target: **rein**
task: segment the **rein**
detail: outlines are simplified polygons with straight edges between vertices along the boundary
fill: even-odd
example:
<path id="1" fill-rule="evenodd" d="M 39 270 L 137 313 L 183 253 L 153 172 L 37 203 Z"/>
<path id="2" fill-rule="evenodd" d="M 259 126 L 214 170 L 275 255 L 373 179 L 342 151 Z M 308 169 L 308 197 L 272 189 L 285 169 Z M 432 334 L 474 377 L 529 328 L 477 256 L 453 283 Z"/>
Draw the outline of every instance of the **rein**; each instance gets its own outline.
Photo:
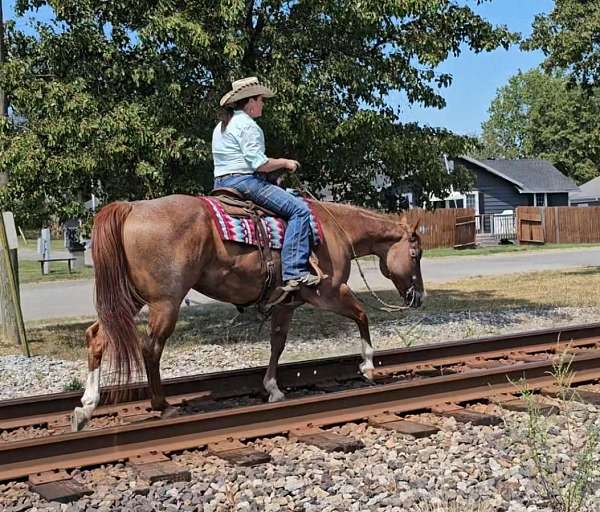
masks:
<path id="1" fill-rule="evenodd" d="M 324 204 L 320 203 L 320 205 L 329 215 L 333 220 L 336 226 L 349 242 L 352 252 L 353 259 L 356 263 L 358 269 L 362 279 L 368 291 L 383 307 L 373 306 L 365 302 L 366 305 L 374 309 L 390 313 L 409 309 L 415 299 L 414 284 L 405 292 L 411 296 L 411 304 L 407 306 L 402 306 L 394 304 L 390 304 L 381 299 L 371 287 L 366 278 L 358 259 L 358 256 L 349 235 L 339 223 L 333 214 Z M 318 199 L 309 191 L 305 189 L 296 174 L 292 174 L 296 186 L 300 191 L 309 196 L 313 200 L 318 201 Z"/>

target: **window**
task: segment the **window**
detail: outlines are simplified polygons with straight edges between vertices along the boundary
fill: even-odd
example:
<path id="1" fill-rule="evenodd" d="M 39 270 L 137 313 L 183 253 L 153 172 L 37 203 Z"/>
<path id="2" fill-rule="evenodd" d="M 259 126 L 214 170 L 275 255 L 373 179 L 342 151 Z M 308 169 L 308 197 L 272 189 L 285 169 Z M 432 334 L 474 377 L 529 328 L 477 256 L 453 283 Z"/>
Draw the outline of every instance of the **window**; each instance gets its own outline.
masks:
<path id="1" fill-rule="evenodd" d="M 466 207 L 476 209 L 476 198 L 475 194 L 471 193 L 467 194 L 466 195 Z"/>
<path id="2" fill-rule="evenodd" d="M 463 199 L 458 199 L 454 200 L 448 200 L 446 201 L 448 209 L 449 208 L 463 208 L 464 206 Z"/>
<path id="3" fill-rule="evenodd" d="M 547 206 L 546 195 L 545 193 L 535 193 L 534 196 L 534 206 Z"/>

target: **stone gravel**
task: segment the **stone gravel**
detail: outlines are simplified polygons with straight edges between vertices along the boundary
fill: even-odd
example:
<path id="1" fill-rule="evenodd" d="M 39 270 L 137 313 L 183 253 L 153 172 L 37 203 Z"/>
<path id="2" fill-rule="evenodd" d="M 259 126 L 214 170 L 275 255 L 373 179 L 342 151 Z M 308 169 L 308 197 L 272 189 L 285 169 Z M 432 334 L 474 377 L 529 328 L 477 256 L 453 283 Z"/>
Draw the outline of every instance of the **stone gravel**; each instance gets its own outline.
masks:
<path id="1" fill-rule="evenodd" d="M 493 335 L 561 326 L 596 322 L 600 317 L 600 308 L 551 307 L 532 309 L 525 308 L 506 311 L 459 312 L 430 314 L 419 312 L 397 315 L 371 326 L 372 339 L 375 349 L 384 349 L 406 346 L 415 346 L 435 342 Z M 248 367 L 254 367 L 268 364 L 269 354 L 268 329 L 263 327 L 264 335 L 260 341 L 230 343 L 225 333 L 222 341 L 199 344 L 191 349 L 173 349 L 167 344 L 161 363 L 161 371 L 164 378 Z M 31 395 L 61 392 L 74 380 L 85 383 L 88 364 L 84 361 L 63 361 L 44 356 L 28 358 L 20 355 L 0 356 L 0 400 Z M 352 325 L 344 324 L 335 337 L 320 337 L 316 339 L 306 339 L 298 327 L 291 329 L 286 349 L 280 362 L 295 361 L 355 353 L 359 352 L 360 342 L 357 330 Z M 245 329 L 259 327 L 246 320 L 240 325 Z M 103 368 L 103 383 L 107 383 L 110 373 Z"/>
<path id="2" fill-rule="evenodd" d="M 121 464 L 75 472 L 73 477 L 93 490 L 93 494 L 69 505 L 48 503 L 28 490 L 24 483 L 0 484 L 0 511 L 93 511 L 128 510 L 134 512 L 151 510 L 220 512 L 229 511 L 303 511 L 307 512 L 386 511 L 448 511 L 474 512 L 493 511 L 524 512 L 560 510 L 546 499 L 543 483 L 527 442 L 527 417 L 525 413 L 501 412 L 504 422 L 497 426 L 474 426 L 457 423 L 454 419 L 425 414 L 413 419 L 437 425 L 442 430 L 429 438 L 416 439 L 363 424 L 348 424 L 331 430 L 362 440 L 366 447 L 353 453 L 327 453 L 318 448 L 292 442 L 281 436 L 259 440 L 249 445 L 271 454 L 273 462 L 249 468 L 233 466 L 200 450 L 184 452 L 173 456 L 173 460 L 189 469 L 192 475 L 191 481 L 174 483 L 158 482 L 153 484 L 140 480 L 133 470 Z M 548 435 L 543 451 L 552 470 L 549 475 L 550 489 L 565 490 L 576 474 L 574 463 L 583 443 L 593 428 L 600 428 L 598 407 L 576 404 L 569 406 L 571 410 L 549 418 L 545 425 Z M 592 472 L 596 475 L 585 510 L 600 510 L 600 492 L 597 476 L 600 455 L 597 449 L 591 451 Z M 572 446 L 569 442 L 569 436 L 576 440 Z M 564 427 L 570 421 L 570 432 Z"/>
<path id="3" fill-rule="evenodd" d="M 414 419 L 436 425 L 442 430 L 429 438 L 415 439 L 364 424 L 348 424 L 332 430 L 361 439 L 366 447 L 351 454 L 327 453 L 315 447 L 294 443 L 281 436 L 259 440 L 249 444 L 272 455 L 272 463 L 250 468 L 235 467 L 200 450 L 183 452 L 172 457 L 175 461 L 188 467 L 192 474 L 191 482 L 149 484 L 140 480 L 130 468 L 121 464 L 74 472 L 76 478 L 94 490 L 93 494 L 69 505 L 48 503 L 28 490 L 25 483 L 0 484 L 0 511 L 96 511 L 127 510 L 133 512 L 150 511 L 299 511 L 312 512 L 380 511 L 527 512 L 560 510 L 545 498 L 543 481 L 534 460 L 527 436 L 528 417 L 526 413 L 499 411 L 505 422 L 492 428 L 460 424 L 453 419 L 424 414 Z M 591 322 L 600 318 L 598 308 L 548 308 L 470 313 L 416 314 L 378 323 L 371 329 L 376 348 L 385 348 Z M 549 418 L 542 452 L 551 467 L 549 488 L 558 491 L 567 489 L 568 482 L 577 474 L 576 463 L 591 432 L 600 426 L 599 407 L 581 404 L 570 404 L 560 414 Z M 46 357 L 7 356 L 0 358 L 0 399 L 42 393 L 63 391 L 63 385 L 74 378 L 85 379 L 85 363 L 53 360 Z M 268 355 L 264 342 L 207 344 L 183 351 L 167 350 L 162 363 L 164 377 L 266 364 Z M 335 338 L 303 340 L 300 334 L 292 332 L 284 360 L 299 360 L 319 354 L 325 356 L 357 352 L 359 336 L 349 337 L 348 331 Z M 600 451 L 597 447 L 590 453 L 591 471 L 595 479 L 591 491 L 589 511 L 600 510 Z M 499 413 L 492 404 L 484 410 Z"/>

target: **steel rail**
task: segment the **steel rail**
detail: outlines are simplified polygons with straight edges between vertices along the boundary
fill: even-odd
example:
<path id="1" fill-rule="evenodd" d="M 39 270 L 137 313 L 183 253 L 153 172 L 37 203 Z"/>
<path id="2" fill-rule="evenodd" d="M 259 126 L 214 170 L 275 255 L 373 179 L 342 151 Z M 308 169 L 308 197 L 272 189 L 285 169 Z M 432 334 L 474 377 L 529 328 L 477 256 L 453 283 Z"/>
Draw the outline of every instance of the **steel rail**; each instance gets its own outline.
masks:
<path id="1" fill-rule="evenodd" d="M 541 351 L 551 349 L 557 342 L 592 343 L 600 340 L 600 323 L 581 325 L 465 340 L 436 343 L 423 346 L 377 351 L 374 357 L 375 368 L 393 367 L 399 371 L 420 364 L 449 364 L 471 356 L 491 357 L 514 351 Z M 263 393 L 262 379 L 266 370 L 265 366 L 261 367 L 167 379 L 163 383 L 166 397 L 208 392 L 215 398 L 224 398 L 249 394 Z M 279 365 L 278 380 L 281 387 L 288 388 L 307 386 L 334 380 L 349 380 L 358 376 L 358 365 L 362 360 L 359 355 L 354 354 Z M 76 391 L 27 397 L 0 401 L 0 430 L 4 420 L 10 420 L 30 418 L 33 424 L 36 416 L 67 414 L 80 404 L 82 392 Z M 130 401 L 144 400 L 148 398 L 146 383 L 135 383 L 126 387 Z M 114 388 L 107 387 L 102 390 L 103 402 Z"/>
<path id="2" fill-rule="evenodd" d="M 554 385 L 553 361 L 546 361 L 423 379 L 402 383 L 390 384 L 288 400 L 279 403 L 258 405 L 136 424 L 15 442 L 0 446 L 0 481 L 13 480 L 38 472 L 101 464 L 126 459 L 135 455 L 153 450 L 168 452 L 197 448 L 226 439 L 249 439 L 282 433 L 308 425 L 323 426 L 359 420 L 386 412 L 402 413 L 421 410 L 446 402 L 462 402 L 487 398 L 498 394 L 516 392 L 515 383 L 525 378 L 529 390 Z M 574 383 L 592 382 L 600 378 L 600 350 L 593 350 L 573 358 L 570 365 Z"/>

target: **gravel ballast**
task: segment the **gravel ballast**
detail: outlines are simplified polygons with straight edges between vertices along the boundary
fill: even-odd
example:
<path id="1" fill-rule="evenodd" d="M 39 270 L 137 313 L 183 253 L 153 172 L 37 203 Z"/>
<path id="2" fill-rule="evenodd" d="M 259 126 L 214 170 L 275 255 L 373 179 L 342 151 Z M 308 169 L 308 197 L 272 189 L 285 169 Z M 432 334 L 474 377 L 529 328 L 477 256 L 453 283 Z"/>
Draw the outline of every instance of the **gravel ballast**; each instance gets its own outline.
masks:
<path id="1" fill-rule="evenodd" d="M 233 466 L 200 450 L 183 452 L 172 458 L 192 471 L 192 481 L 174 483 L 158 482 L 151 485 L 138 479 L 132 469 L 121 464 L 85 471 L 74 471 L 75 478 L 93 490 L 93 494 L 69 505 L 50 504 L 28 490 L 24 483 L 0 484 L 0 509 L 8 511 L 26 510 L 39 511 L 59 510 L 70 511 L 148 510 L 221 512 L 228 511 L 304 511 L 308 512 L 449 510 L 451 504 L 463 512 L 502 510 L 512 512 L 554 511 L 545 498 L 542 483 L 526 442 L 526 413 L 502 412 L 505 423 L 498 426 L 476 426 L 460 424 L 451 418 L 441 418 L 428 414 L 420 415 L 417 420 L 437 425 L 442 431 L 428 438 L 416 439 L 362 424 L 348 424 L 331 430 L 362 440 L 366 447 L 353 453 L 327 453 L 315 447 L 292 442 L 281 436 L 248 443 L 255 448 L 271 454 L 273 462 L 249 468 Z M 564 426 L 566 416 L 562 414 L 548 419 L 549 435 L 545 452 L 553 464 L 553 489 L 562 489 L 574 476 L 573 461 L 579 450 L 569 450 L 568 434 Z M 577 404 L 570 435 L 583 440 L 598 417 L 598 408 Z M 590 500 L 600 500 L 600 490 L 593 488 Z M 594 468 L 599 463 L 597 450 L 593 455 Z"/>
<path id="2" fill-rule="evenodd" d="M 414 346 L 437 342 L 596 322 L 600 319 L 600 308 L 556 307 L 558 308 L 514 309 L 508 311 L 464 312 L 425 314 L 419 311 L 404 314 L 390 315 L 390 319 L 370 326 L 374 349 L 384 349 L 408 346 Z M 267 365 L 269 358 L 268 328 L 264 327 L 261 341 L 229 342 L 224 334 L 222 342 L 206 342 L 188 349 L 174 349 L 167 344 L 161 362 L 161 371 L 163 378 L 174 377 L 232 369 Z M 87 362 L 58 360 L 46 356 L 26 357 L 19 355 L 0 356 L 0 400 L 31 395 L 61 392 L 74 380 L 85 383 L 87 374 Z M 307 339 L 302 333 L 302 325 L 292 325 L 281 362 L 299 361 L 359 352 L 360 338 L 354 324 L 347 323 L 340 326 L 338 336 Z M 244 329 L 258 329 L 259 324 L 246 319 L 241 325 Z M 223 331 L 231 328 L 223 326 Z"/>
<path id="3" fill-rule="evenodd" d="M 416 420 L 437 425 L 442 431 L 428 438 L 415 439 L 362 424 L 349 424 L 332 430 L 362 440 L 366 447 L 351 454 L 327 453 L 315 447 L 294 443 L 281 436 L 259 440 L 249 445 L 271 454 L 272 463 L 250 468 L 235 467 L 200 450 L 176 454 L 173 459 L 189 468 L 192 474 L 191 482 L 149 484 L 139 480 L 130 468 L 121 464 L 74 472 L 75 477 L 94 490 L 93 494 L 69 505 L 49 503 L 29 491 L 24 483 L 0 484 L 0 511 L 93 511 L 127 510 L 133 512 L 152 510 L 167 511 L 304 511 L 308 512 L 458 510 L 462 512 L 489 511 L 528 512 L 554 510 L 544 496 L 540 478 L 527 442 L 527 413 L 500 411 L 505 422 L 492 428 L 460 424 L 453 419 L 424 414 Z M 600 318 L 600 309 L 564 307 L 464 313 L 426 314 L 418 312 L 378 322 L 371 329 L 375 347 L 379 349 L 593 322 Z M 0 399 L 60 391 L 75 378 L 85 382 L 86 362 L 60 361 L 45 357 L 4 356 L 0 360 Z M 266 364 L 268 360 L 268 330 L 264 329 L 264 341 L 207 343 L 185 350 L 166 349 L 162 361 L 163 377 L 170 377 Z M 597 406 L 573 404 L 571 415 L 563 413 L 548 419 L 548 440 L 544 452 L 553 466 L 554 489 L 561 490 L 575 473 L 573 463 L 591 429 L 600 427 Z M 343 327 L 338 336 L 307 340 L 302 338 L 302 329 L 292 329 L 282 362 L 358 352 L 359 338 L 355 329 Z M 599 452 L 597 448 L 593 454 L 593 471 L 597 472 Z M 590 490 L 600 504 L 600 487 L 596 486 Z M 575 450 L 568 443 L 574 439 Z"/>

